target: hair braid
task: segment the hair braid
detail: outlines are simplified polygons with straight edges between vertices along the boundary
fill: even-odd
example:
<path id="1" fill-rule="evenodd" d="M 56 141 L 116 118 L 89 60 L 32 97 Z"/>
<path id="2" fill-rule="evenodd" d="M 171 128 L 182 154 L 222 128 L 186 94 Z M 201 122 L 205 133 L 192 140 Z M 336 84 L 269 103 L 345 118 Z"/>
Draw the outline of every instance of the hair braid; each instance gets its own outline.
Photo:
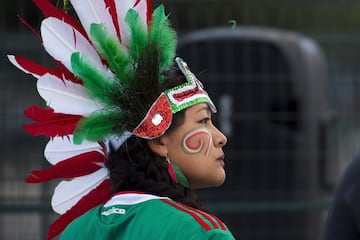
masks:
<path id="1" fill-rule="evenodd" d="M 168 173 L 167 167 L 167 163 L 165 159 L 154 154 L 149 148 L 145 140 L 132 135 L 118 151 L 111 154 L 106 164 L 110 172 L 110 176 L 113 192 L 124 191 L 137 191 L 168 197 L 172 199 L 197 208 L 201 208 L 194 191 L 172 181 Z"/>

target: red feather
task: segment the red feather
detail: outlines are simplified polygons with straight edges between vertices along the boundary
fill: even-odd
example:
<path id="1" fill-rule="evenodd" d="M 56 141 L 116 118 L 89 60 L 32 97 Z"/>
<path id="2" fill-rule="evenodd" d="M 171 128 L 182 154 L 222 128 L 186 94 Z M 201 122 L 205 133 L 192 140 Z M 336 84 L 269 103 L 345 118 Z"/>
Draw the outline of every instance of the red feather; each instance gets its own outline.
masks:
<path id="1" fill-rule="evenodd" d="M 152 2 L 151 0 L 147 0 L 147 24 L 149 25 L 152 18 Z"/>
<path id="2" fill-rule="evenodd" d="M 104 155 L 96 151 L 90 151 L 92 152 L 87 152 L 70 158 L 62 161 L 47 169 L 43 170 L 38 170 L 32 171 L 30 175 L 25 179 L 25 182 L 30 183 L 37 183 L 51 180 L 59 178 L 72 178 L 87 175 L 96 171 L 102 167 L 95 163 L 103 163 L 106 159 Z"/>
<path id="3" fill-rule="evenodd" d="M 54 113 L 54 110 L 50 108 L 46 109 L 41 108 L 34 105 L 28 108 L 24 112 L 25 116 L 32 120 L 36 121 L 36 123 L 28 124 L 23 126 L 24 130 L 30 134 L 35 136 L 42 135 L 49 137 L 62 136 L 68 135 L 73 133 L 78 123 L 82 118 L 83 116 L 58 113 Z"/>
<path id="4" fill-rule="evenodd" d="M 146 18 L 147 24 L 149 27 L 152 17 L 152 4 L 151 0 L 146 0 L 146 4 L 147 8 L 146 13 Z M 141 1 L 144 1 L 142 0 L 137 0 L 134 5 L 134 7 L 138 5 Z"/>
<path id="5" fill-rule="evenodd" d="M 71 17 L 64 11 L 56 7 L 48 0 L 33 0 L 33 1 L 46 17 L 54 17 L 64 21 L 72 26 L 85 36 L 87 37 L 86 31 L 83 28 L 76 20 Z"/>
<path id="6" fill-rule="evenodd" d="M 105 0 L 105 3 L 108 8 L 109 8 L 109 12 L 112 18 L 115 28 L 116 29 L 118 38 L 121 39 L 120 32 L 120 28 L 118 22 L 118 18 L 116 8 L 115 1 L 113 0 Z"/>
<path id="7" fill-rule="evenodd" d="M 18 64 L 24 69 L 32 74 L 42 76 L 47 73 L 49 73 L 56 76 L 60 79 L 64 78 L 73 82 L 82 84 L 82 82 L 74 76 L 74 74 L 69 71 L 62 65 L 57 62 L 58 66 L 59 64 L 59 69 L 54 69 L 41 65 L 23 57 L 19 56 L 14 56 L 15 59 L 17 63 Z"/>
<path id="8" fill-rule="evenodd" d="M 18 15 L 18 17 L 23 24 L 30 29 L 39 40 L 42 44 L 42 39 L 39 33 L 35 31 L 35 29 L 22 17 Z"/>
<path id="9" fill-rule="evenodd" d="M 62 78 L 62 73 L 58 70 L 51 69 L 47 67 L 43 66 L 25 58 L 20 56 L 15 56 L 15 59 L 18 64 L 27 71 L 33 74 L 41 76 L 47 73 L 49 73 L 55 75 L 60 78 Z"/>
<path id="10" fill-rule="evenodd" d="M 75 83 L 83 84 L 82 80 L 78 78 L 63 65 L 60 61 L 56 61 L 56 63 L 59 67 L 59 71 L 62 73 L 65 78 L 66 79 L 71 81 Z M 60 77 L 60 79 L 63 79 L 63 77 Z"/>
<path id="11" fill-rule="evenodd" d="M 51 225 L 49 230 L 47 239 L 50 240 L 60 234 L 66 227 L 70 223 L 75 219 L 94 207 L 104 203 L 110 199 L 111 195 L 111 189 L 110 180 L 106 179 L 96 188 L 77 202 L 72 208 L 62 215 L 56 220 Z"/>

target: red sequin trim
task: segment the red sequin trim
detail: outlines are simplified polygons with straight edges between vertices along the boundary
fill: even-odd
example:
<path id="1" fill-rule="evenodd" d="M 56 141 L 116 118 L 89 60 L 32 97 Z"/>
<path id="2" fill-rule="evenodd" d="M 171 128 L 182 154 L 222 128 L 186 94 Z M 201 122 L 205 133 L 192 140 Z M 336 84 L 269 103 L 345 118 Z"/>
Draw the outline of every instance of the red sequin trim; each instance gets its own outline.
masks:
<path id="1" fill-rule="evenodd" d="M 137 136 L 143 138 L 150 139 L 155 138 L 160 136 L 167 130 L 170 125 L 172 121 L 172 112 L 170 104 L 167 99 L 163 92 L 153 104 L 149 110 L 145 117 L 139 125 L 134 129 L 133 133 Z M 154 120 L 155 115 L 160 115 L 162 119 L 159 123 Z"/>

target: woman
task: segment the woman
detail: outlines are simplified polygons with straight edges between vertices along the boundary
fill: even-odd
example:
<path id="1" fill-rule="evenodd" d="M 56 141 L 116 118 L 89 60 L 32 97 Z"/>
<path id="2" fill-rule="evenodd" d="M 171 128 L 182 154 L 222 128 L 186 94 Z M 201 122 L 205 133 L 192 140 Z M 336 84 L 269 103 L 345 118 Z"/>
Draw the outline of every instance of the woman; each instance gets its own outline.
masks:
<path id="1" fill-rule="evenodd" d="M 222 184 L 225 179 L 223 147 L 226 143 L 226 138 L 213 124 L 211 120 L 211 111 L 207 103 L 199 103 L 177 113 L 174 117 L 170 128 L 161 136 L 155 139 L 149 140 L 139 138 L 133 135 L 124 143 L 120 149 L 112 153 L 106 164 L 110 172 L 114 195 L 107 203 L 90 211 L 73 222 L 64 232 L 61 239 L 215 239 L 234 239 L 230 232 L 221 221 L 209 213 L 202 211 L 193 192 L 194 189 L 218 186 Z M 178 166 L 186 177 L 189 187 L 185 187 L 171 179 L 167 169 L 169 159 Z M 183 77 L 177 72 L 173 72 L 178 75 L 176 80 Z"/>
<path id="2" fill-rule="evenodd" d="M 36 122 L 23 127 L 32 135 L 44 135 L 51 138 L 45 149 L 45 157 L 53 166 L 48 169 L 33 171 L 26 180 L 31 184 L 59 178 L 65 179 L 58 184 L 52 198 L 52 208 L 61 215 L 49 228 L 48 240 L 62 233 L 61 239 L 235 239 L 220 219 L 200 209 L 194 190 L 221 185 L 225 179 L 223 146 L 227 143 L 226 137 L 211 123 L 211 114 L 216 112 L 216 108 L 200 82 L 181 58 L 175 58 L 176 36 L 169 23 L 162 4 L 153 11 L 149 0 L 69 0 L 77 15 L 76 19 L 54 6 L 47 0 L 33 0 L 46 16 L 41 25 L 41 39 L 45 49 L 56 61 L 58 68 L 54 69 L 39 65 L 21 57 L 9 56 L 10 61 L 20 69 L 37 77 L 37 90 L 49 108 L 32 106 L 25 111 L 25 115 Z"/>

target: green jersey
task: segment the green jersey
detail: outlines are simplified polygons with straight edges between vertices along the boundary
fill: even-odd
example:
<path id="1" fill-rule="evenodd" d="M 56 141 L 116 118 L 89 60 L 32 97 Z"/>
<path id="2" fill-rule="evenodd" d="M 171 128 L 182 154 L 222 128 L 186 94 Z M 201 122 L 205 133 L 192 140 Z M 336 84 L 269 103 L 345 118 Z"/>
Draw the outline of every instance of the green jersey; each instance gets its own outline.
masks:
<path id="1" fill-rule="evenodd" d="M 110 240 L 126 240 L 130 239 L 139 240 L 200 240 L 232 240 L 235 238 L 221 220 L 210 214 L 188 206 L 165 197 L 161 197 L 153 195 L 135 192 L 120 192 L 105 204 L 97 207 L 89 211 L 75 220 L 66 228 L 61 236 L 60 240 L 98 240 L 103 239 Z"/>

